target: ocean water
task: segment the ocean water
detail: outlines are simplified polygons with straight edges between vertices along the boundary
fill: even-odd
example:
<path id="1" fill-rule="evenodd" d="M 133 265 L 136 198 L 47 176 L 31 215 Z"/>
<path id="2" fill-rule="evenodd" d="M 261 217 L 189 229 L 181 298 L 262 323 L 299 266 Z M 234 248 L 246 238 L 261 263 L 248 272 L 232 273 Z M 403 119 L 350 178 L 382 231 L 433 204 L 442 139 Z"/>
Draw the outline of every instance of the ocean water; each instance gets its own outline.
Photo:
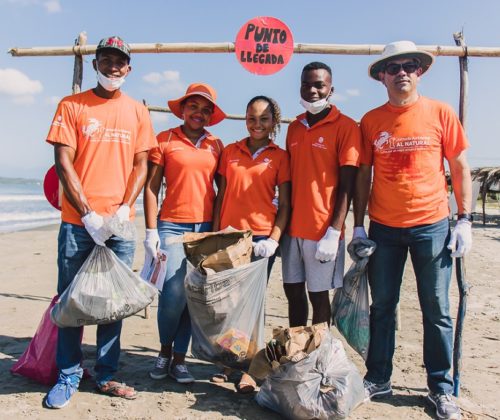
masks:
<path id="1" fill-rule="evenodd" d="M 5 178 L 0 177 L 0 232 L 9 232 L 28 229 L 32 228 L 60 223 L 60 211 L 54 208 L 46 199 L 43 190 L 43 181 Z M 142 197 L 138 197 L 136 207 L 138 213 L 142 213 Z"/>
<path id="2" fill-rule="evenodd" d="M 43 181 L 31 180 L 0 178 L 0 232 L 7 232 L 28 229 L 45 225 L 56 224 L 60 222 L 60 211 L 52 207 L 46 199 L 43 190 Z"/>

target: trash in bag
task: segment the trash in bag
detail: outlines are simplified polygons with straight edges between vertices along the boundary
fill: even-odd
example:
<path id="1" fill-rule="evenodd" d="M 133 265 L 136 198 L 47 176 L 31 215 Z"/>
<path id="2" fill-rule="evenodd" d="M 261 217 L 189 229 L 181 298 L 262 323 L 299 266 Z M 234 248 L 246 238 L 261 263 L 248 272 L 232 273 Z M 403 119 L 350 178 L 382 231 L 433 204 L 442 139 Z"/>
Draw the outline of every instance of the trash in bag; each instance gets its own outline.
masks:
<path id="1" fill-rule="evenodd" d="M 127 221 L 121 222 L 118 216 L 115 213 L 113 216 L 105 218 L 105 225 L 108 230 L 114 235 L 122 238 L 126 240 L 136 241 L 137 236 L 137 232 L 135 224 L 131 221 Z"/>
<path id="2" fill-rule="evenodd" d="M 34 380 L 45 385 L 52 385 L 56 383 L 58 376 L 58 369 L 56 363 L 56 351 L 57 347 L 58 327 L 50 320 L 50 312 L 58 300 L 57 294 L 53 298 L 49 306 L 44 313 L 36 331 L 27 348 L 15 364 L 10 369 L 11 373 L 20 375 Z M 83 378 L 90 377 L 89 372 L 84 368 Z M 80 338 L 81 341 L 83 333 L 83 328 Z"/>
<path id="3" fill-rule="evenodd" d="M 255 353 L 264 346 L 264 300 L 267 281 L 267 269 L 268 259 L 266 258 L 244 265 L 223 271 L 206 274 L 189 262 L 185 283 L 186 298 L 191 319 L 192 331 L 192 353 L 197 358 L 213 362 L 219 362 L 226 366 L 239 369 L 246 369 Z"/>
<path id="4" fill-rule="evenodd" d="M 340 340 L 334 338 L 327 328 L 322 335 L 321 342 L 317 348 L 297 362 L 290 361 L 280 365 L 266 377 L 256 396 L 258 404 L 277 412 L 287 418 L 294 419 L 345 419 L 365 398 L 362 376 L 352 362 L 348 359 Z"/>
<path id="5" fill-rule="evenodd" d="M 369 256 L 375 251 L 376 243 L 368 239 L 358 239 L 353 240 L 348 246 L 348 251 L 354 262 L 344 276 L 343 287 L 336 290 L 333 298 L 331 307 L 332 317 L 332 322 L 336 327 L 352 348 L 366 360 L 369 346 L 370 336 L 369 297 L 367 270 L 367 265 L 369 260 Z"/>
<path id="6" fill-rule="evenodd" d="M 259 351 L 256 356 L 252 359 L 248 373 L 253 376 L 259 379 L 264 379 L 282 364 L 292 361 L 296 363 L 318 348 L 329 327 L 327 323 L 324 322 L 310 326 L 302 326 L 286 328 L 280 327 L 273 329 L 273 339 L 267 343 L 265 348 Z"/>
<path id="7" fill-rule="evenodd" d="M 186 256 L 193 266 L 200 269 L 202 273 L 213 272 L 217 272 L 247 264 L 251 262 L 252 248 L 252 232 L 229 229 L 217 232 L 195 233 L 185 233 L 183 238 L 184 242 L 184 248 Z"/>
<path id="8" fill-rule="evenodd" d="M 84 325 L 103 324 L 111 323 L 135 314 L 150 304 L 153 300 L 157 292 L 156 288 L 141 279 L 107 247 L 96 245 L 78 272 L 70 285 L 61 296 L 59 301 L 51 311 L 51 318 L 58 327 L 76 327 Z"/>

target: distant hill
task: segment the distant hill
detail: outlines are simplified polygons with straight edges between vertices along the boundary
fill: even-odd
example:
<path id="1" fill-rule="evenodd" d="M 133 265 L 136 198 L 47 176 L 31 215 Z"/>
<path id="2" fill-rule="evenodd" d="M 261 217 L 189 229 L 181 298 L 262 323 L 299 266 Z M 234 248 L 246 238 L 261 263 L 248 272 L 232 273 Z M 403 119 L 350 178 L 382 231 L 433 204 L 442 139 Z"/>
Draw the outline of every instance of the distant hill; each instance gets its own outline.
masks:
<path id="1" fill-rule="evenodd" d="M 39 184 L 43 181 L 38 179 L 20 178 L 16 178 L 0 177 L 0 184 L 9 185 L 22 184 L 26 185 L 27 184 L 32 184 L 37 185 Z"/>

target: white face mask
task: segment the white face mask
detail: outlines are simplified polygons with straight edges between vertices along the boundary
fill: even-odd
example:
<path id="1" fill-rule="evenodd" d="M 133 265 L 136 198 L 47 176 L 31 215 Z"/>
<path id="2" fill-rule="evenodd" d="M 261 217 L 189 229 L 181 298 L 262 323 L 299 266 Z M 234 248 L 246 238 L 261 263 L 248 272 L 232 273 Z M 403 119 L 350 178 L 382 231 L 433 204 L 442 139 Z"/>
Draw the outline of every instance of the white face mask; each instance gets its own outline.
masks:
<path id="1" fill-rule="evenodd" d="M 314 102 L 309 102 L 305 101 L 302 97 L 300 100 L 300 104 L 306 109 L 306 111 L 312 114 L 317 114 L 323 111 L 329 104 L 329 96 L 326 98 L 324 98 Z"/>
<path id="2" fill-rule="evenodd" d="M 106 90 L 110 92 L 116 91 L 117 90 L 122 86 L 125 81 L 125 76 L 124 76 L 120 78 L 109 78 L 105 76 L 98 70 L 97 71 L 97 80 L 100 85 Z"/>

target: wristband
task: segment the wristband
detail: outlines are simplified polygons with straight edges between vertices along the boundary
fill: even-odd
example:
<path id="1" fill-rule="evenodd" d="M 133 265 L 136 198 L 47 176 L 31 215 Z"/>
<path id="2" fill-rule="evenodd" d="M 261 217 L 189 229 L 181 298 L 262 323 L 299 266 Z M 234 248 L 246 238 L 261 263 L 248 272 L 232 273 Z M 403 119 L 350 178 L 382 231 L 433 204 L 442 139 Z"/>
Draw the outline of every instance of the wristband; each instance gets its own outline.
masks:
<path id="1" fill-rule="evenodd" d="M 457 220 L 459 220 L 463 219 L 467 220 L 471 222 L 473 221 L 473 217 L 471 213 L 462 213 L 457 215 Z"/>

